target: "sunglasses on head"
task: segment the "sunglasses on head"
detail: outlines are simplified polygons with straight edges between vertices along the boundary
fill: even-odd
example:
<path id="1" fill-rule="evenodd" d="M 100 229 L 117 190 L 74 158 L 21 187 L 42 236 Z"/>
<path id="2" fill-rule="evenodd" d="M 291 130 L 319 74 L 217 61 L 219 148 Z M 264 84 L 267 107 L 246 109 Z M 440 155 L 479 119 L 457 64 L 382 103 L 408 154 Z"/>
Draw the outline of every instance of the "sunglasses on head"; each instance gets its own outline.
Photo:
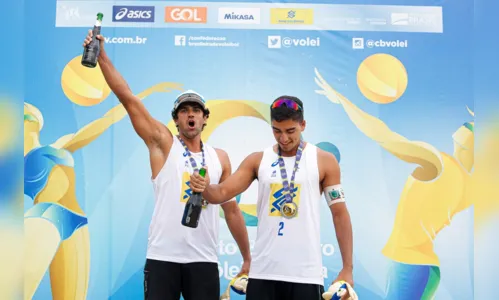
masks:
<path id="1" fill-rule="evenodd" d="M 270 107 L 273 109 L 280 107 L 283 105 L 286 105 L 286 107 L 290 108 L 296 111 L 301 111 L 302 109 L 302 108 L 299 104 L 292 100 L 287 98 L 280 98 L 273 102 L 272 106 Z"/>

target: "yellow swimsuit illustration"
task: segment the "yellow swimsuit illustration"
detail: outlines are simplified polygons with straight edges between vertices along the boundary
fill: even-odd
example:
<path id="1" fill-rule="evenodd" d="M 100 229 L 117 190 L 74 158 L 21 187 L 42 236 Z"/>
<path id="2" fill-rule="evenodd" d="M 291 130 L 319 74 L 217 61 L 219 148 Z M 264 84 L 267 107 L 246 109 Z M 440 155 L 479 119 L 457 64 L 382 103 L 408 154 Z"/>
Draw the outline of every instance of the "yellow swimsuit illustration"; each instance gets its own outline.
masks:
<path id="1" fill-rule="evenodd" d="M 432 248 L 435 238 L 445 226 L 449 226 L 454 215 L 471 206 L 470 181 L 471 171 L 474 164 L 474 122 L 466 122 L 453 134 L 454 146 L 454 155 L 447 154 L 424 142 L 410 140 L 393 131 L 379 119 L 363 111 L 342 95 L 333 89 L 322 77 L 316 69 L 316 84 L 323 89 L 316 92 L 327 97 L 331 102 L 341 105 L 350 119 L 361 132 L 401 160 L 418 166 L 407 179 L 399 201 L 392 232 L 382 252 L 387 257 L 394 262 L 388 278 L 386 299 L 433 299 L 440 280 L 439 258 Z M 473 117 L 473 112 L 469 111 Z"/>
<path id="2" fill-rule="evenodd" d="M 97 138 L 114 124 L 124 118 L 127 114 L 121 103 L 110 110 L 102 117 L 85 126 L 75 133 L 63 136 L 51 145 L 40 145 L 40 135 L 44 121 L 42 114 L 35 106 L 24 102 L 24 194 L 33 199 L 35 205 L 25 212 L 24 220 L 25 238 L 25 272 L 24 299 L 31 299 L 35 293 L 46 271 L 50 268 L 50 280 L 53 299 L 86 299 L 89 278 L 90 254 L 90 246 L 87 219 L 77 200 L 76 195 L 75 167 L 72 153 L 86 146 Z M 138 98 L 143 99 L 155 92 L 169 92 L 173 89 L 182 90 L 179 84 L 173 83 L 161 83 L 150 88 L 139 94 Z"/>

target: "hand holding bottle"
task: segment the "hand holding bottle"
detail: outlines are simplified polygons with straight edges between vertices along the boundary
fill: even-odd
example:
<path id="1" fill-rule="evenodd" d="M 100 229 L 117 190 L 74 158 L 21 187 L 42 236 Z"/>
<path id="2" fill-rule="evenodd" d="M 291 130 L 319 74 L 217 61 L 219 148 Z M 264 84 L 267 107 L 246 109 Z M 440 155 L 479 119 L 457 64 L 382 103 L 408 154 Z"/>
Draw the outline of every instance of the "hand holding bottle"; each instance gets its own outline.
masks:
<path id="1" fill-rule="evenodd" d="M 104 42 L 104 38 L 100 35 L 101 31 L 103 15 L 102 13 L 98 13 L 96 22 L 92 30 L 90 30 L 83 44 L 84 50 L 82 57 L 82 65 L 89 68 L 95 68 L 97 65 L 98 58 L 103 48 Z"/>
<path id="2" fill-rule="evenodd" d="M 88 33 L 84 41 L 83 46 L 83 47 L 87 47 L 87 45 L 91 44 L 93 40 L 93 30 L 88 30 Z M 99 42 L 100 46 L 100 50 L 101 52 L 104 46 L 104 37 L 100 34 L 98 35 L 96 35 L 95 37 Z"/>
<path id="3" fill-rule="evenodd" d="M 205 189 L 210 183 L 210 181 L 208 171 L 206 166 L 203 168 L 206 170 L 205 175 L 203 178 L 198 172 L 194 172 L 190 177 L 190 187 L 194 193 L 202 193 Z"/>

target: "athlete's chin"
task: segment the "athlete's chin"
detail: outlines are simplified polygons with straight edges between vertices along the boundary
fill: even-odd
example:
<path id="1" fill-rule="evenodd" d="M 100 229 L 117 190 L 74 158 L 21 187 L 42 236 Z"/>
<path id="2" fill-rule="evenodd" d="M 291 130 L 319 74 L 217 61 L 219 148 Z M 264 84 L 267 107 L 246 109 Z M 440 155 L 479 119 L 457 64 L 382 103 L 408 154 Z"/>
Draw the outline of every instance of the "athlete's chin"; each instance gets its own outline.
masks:
<path id="1" fill-rule="evenodd" d="M 185 136 L 189 138 L 193 138 L 200 134 L 201 130 L 198 128 L 188 128 L 183 132 Z"/>
<path id="2" fill-rule="evenodd" d="M 291 144 L 280 144 L 280 148 L 284 151 L 291 151 L 293 149 L 293 145 Z"/>

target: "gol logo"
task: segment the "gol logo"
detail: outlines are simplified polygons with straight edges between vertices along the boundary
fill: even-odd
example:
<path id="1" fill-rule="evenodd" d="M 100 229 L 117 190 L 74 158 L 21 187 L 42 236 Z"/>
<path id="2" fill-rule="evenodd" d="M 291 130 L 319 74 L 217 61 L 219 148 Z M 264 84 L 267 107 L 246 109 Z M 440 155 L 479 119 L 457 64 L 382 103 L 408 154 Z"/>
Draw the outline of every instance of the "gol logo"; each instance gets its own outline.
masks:
<path id="1" fill-rule="evenodd" d="M 165 7 L 165 22 L 188 23 L 207 23 L 207 7 Z"/>

